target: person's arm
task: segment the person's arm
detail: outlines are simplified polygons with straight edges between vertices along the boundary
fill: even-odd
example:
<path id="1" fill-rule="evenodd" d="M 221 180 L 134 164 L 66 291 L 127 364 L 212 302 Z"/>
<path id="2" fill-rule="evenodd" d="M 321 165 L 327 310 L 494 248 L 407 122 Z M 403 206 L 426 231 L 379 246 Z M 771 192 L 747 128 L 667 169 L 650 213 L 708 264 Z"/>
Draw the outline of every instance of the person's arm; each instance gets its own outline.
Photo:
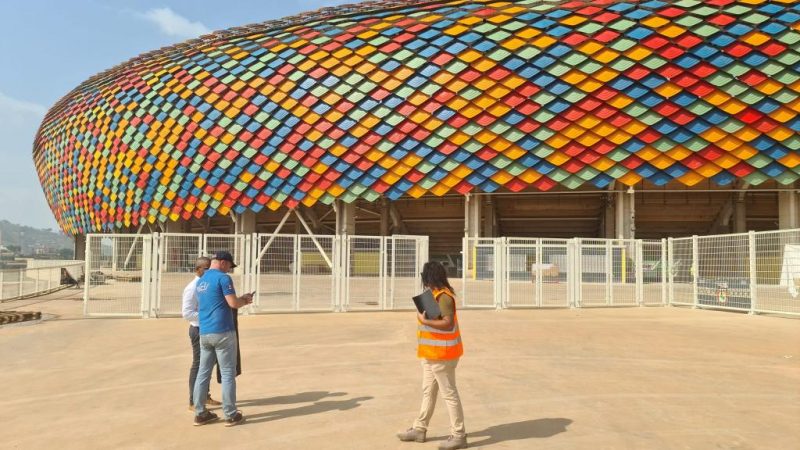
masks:
<path id="1" fill-rule="evenodd" d="M 453 327 L 453 323 L 452 316 L 448 315 L 444 316 L 440 319 L 429 319 L 425 318 L 424 312 L 422 313 L 418 313 L 418 318 L 422 324 L 439 330 L 446 331 L 450 331 Z"/>
<path id="2" fill-rule="evenodd" d="M 418 313 L 419 319 L 424 325 L 444 331 L 450 331 L 453 327 L 454 304 L 454 300 L 449 294 L 441 294 L 439 297 L 439 305 L 442 315 L 440 319 L 426 319 L 424 313 Z"/>
<path id="3" fill-rule="evenodd" d="M 248 293 L 238 298 L 235 294 L 228 294 L 224 296 L 229 306 L 234 309 L 238 309 L 242 307 L 252 303 L 252 294 Z"/>
<path id="4" fill-rule="evenodd" d="M 190 283 L 185 288 L 182 295 L 182 315 L 184 319 L 191 322 L 193 321 L 197 321 L 199 316 L 195 294 L 196 283 Z"/>
<path id="5" fill-rule="evenodd" d="M 238 309 L 251 303 L 252 303 L 252 294 L 249 293 L 242 296 L 237 296 L 233 286 L 232 279 L 227 275 L 226 275 L 220 279 L 223 294 L 225 297 L 226 301 L 231 308 Z"/>

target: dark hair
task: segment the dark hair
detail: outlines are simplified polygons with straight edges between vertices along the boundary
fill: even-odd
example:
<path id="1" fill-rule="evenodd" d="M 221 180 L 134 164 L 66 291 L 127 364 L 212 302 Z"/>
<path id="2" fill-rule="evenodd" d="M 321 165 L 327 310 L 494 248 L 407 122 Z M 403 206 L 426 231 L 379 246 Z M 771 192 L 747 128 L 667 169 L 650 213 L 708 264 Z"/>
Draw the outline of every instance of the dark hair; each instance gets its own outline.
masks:
<path id="1" fill-rule="evenodd" d="M 454 290 L 448 281 L 446 270 L 441 263 L 435 261 L 431 261 L 424 264 L 421 275 L 423 287 L 438 288 L 447 288 L 454 292 Z"/>

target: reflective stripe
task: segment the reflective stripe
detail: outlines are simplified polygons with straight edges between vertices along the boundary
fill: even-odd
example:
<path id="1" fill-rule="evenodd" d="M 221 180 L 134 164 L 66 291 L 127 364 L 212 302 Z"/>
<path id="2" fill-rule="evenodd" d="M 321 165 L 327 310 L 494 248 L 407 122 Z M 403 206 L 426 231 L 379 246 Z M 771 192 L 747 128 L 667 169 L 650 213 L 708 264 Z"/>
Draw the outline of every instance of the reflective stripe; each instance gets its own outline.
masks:
<path id="1" fill-rule="evenodd" d="M 417 334 L 418 346 L 417 356 L 421 358 L 444 361 L 457 359 L 463 355 L 463 350 L 456 311 L 455 296 L 452 292 L 447 289 L 433 289 L 433 295 L 437 302 L 442 294 L 446 293 L 453 298 L 453 324 L 451 329 L 447 330 L 442 330 L 431 327 L 418 322 L 418 330 Z"/>
<path id="2" fill-rule="evenodd" d="M 431 332 L 431 333 L 450 334 L 455 333 L 459 330 L 457 322 L 455 323 L 453 328 L 449 330 L 443 330 L 435 328 L 420 324 L 418 324 L 418 331 Z"/>
<path id="3" fill-rule="evenodd" d="M 437 347 L 453 347 L 461 343 L 461 338 L 459 337 L 453 340 L 442 340 L 420 339 L 418 340 L 419 344 Z"/>

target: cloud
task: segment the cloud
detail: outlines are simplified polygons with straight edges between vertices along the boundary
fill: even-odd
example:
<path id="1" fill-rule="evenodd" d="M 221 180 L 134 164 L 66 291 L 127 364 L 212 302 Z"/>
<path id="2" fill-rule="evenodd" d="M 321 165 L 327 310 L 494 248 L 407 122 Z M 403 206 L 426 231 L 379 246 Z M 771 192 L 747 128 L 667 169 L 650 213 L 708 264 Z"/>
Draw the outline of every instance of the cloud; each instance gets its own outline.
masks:
<path id="1" fill-rule="evenodd" d="M 53 216 L 46 202 L 33 164 L 32 151 L 34 136 L 48 108 L 39 104 L 15 98 L 0 92 L 0 136 L 4 136 L 0 144 L 0 187 L 0 220 L 5 219 L 15 223 L 29 225 L 38 228 L 51 228 L 56 226 Z"/>
<path id="2" fill-rule="evenodd" d="M 194 38 L 204 34 L 211 33 L 210 29 L 200 22 L 190 20 L 178 14 L 168 7 L 150 9 L 139 16 L 157 25 L 162 32 L 170 36 L 174 36 L 182 38 Z"/>
<path id="3" fill-rule="evenodd" d="M 5 117 L 13 117 L 19 114 L 30 115 L 38 117 L 43 117 L 47 110 L 47 108 L 41 105 L 35 103 L 17 99 L 8 96 L 1 92 L 0 93 L 0 116 Z"/>

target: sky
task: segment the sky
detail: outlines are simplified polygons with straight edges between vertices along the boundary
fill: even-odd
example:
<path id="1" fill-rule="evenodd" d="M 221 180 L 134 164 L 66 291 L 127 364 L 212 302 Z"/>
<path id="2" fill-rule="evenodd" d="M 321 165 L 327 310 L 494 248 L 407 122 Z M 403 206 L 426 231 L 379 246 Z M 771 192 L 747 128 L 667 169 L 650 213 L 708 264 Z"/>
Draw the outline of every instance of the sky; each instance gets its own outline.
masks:
<path id="1" fill-rule="evenodd" d="M 134 1 L 110 0 L 0 0 L 0 219 L 32 227 L 57 230 L 58 226 L 47 204 L 33 164 L 32 145 L 35 134 L 47 110 L 68 92 L 93 75 L 145 52 L 193 38 L 212 31 L 280 18 L 323 7 L 358 2 L 338 0 L 229 0 L 225 2 L 188 0 Z"/>

